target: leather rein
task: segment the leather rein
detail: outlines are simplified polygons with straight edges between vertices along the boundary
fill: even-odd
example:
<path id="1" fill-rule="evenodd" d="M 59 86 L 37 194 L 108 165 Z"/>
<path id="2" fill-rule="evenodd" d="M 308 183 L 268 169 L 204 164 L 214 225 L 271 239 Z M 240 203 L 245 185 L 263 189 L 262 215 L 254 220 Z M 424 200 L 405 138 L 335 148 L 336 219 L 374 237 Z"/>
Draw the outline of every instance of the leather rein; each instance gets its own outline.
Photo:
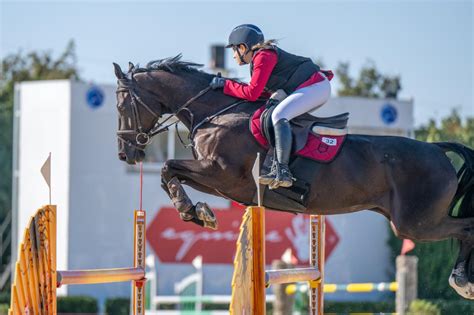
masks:
<path id="1" fill-rule="evenodd" d="M 187 107 L 197 99 L 207 93 L 212 87 L 207 87 L 202 90 L 196 95 L 187 101 L 168 117 L 160 123 L 159 119 L 161 115 L 157 113 L 149 106 L 145 103 L 137 93 L 139 89 L 157 98 L 158 95 L 146 89 L 140 88 L 135 82 L 132 75 L 131 80 L 127 79 L 119 79 L 116 93 L 128 92 L 131 99 L 131 106 L 135 129 L 117 130 L 117 136 L 118 140 L 127 145 L 133 147 L 138 150 L 144 151 L 145 147 L 150 143 L 152 137 L 158 134 L 169 130 L 169 127 L 174 124 L 177 130 L 178 120 L 167 125 L 163 125 L 170 119 L 177 116 L 180 112 L 184 110 L 188 111 L 191 117 L 191 129 L 187 138 L 191 140 L 191 144 L 186 145 L 178 134 L 181 143 L 186 147 L 190 146 L 194 148 L 193 139 L 195 133 L 197 129 L 217 116 L 234 107 L 246 101 L 243 100 L 237 101 L 214 114 L 205 118 L 194 126 L 194 115 Z M 153 126 L 149 131 L 145 131 L 142 125 L 139 113 L 139 105 L 145 108 L 154 118 Z M 123 137 L 125 135 L 135 135 L 136 144 Z M 160 102 L 162 106 L 164 105 Z"/>

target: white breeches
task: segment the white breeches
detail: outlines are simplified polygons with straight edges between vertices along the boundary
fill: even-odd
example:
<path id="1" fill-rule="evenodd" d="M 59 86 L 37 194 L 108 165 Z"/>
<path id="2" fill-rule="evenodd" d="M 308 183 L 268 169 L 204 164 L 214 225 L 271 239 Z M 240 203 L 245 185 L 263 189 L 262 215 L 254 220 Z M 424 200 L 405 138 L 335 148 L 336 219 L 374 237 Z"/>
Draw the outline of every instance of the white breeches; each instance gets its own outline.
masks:
<path id="1" fill-rule="evenodd" d="M 285 119 L 290 120 L 300 115 L 317 109 L 327 102 L 331 93 L 331 86 L 329 80 L 325 79 L 326 80 L 296 90 L 277 105 L 272 114 L 272 121 L 274 125 L 281 119 Z"/>

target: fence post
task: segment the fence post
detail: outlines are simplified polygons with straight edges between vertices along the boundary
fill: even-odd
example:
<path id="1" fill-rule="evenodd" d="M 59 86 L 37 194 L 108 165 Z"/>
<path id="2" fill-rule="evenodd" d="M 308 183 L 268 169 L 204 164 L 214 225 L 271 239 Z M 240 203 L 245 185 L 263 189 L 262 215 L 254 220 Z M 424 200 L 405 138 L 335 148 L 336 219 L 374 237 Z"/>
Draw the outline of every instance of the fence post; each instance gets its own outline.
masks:
<path id="1" fill-rule="evenodd" d="M 411 256 L 401 255 L 396 258 L 396 280 L 398 284 L 398 289 L 396 295 L 396 310 L 397 314 L 404 315 L 408 309 L 410 304 L 413 300 L 417 299 L 417 278 L 417 268 L 418 258 L 415 256 Z"/>

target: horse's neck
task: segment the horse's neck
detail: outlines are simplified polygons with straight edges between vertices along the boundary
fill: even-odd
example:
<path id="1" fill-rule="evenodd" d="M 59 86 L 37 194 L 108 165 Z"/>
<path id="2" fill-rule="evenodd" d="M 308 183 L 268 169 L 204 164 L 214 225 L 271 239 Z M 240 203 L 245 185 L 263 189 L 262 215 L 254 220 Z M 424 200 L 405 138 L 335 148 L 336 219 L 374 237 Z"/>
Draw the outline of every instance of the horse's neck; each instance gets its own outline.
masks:
<path id="1" fill-rule="evenodd" d="M 175 97 L 171 108 L 172 112 L 176 113 L 179 120 L 190 130 L 197 124 L 207 118 L 215 114 L 226 107 L 237 101 L 235 98 L 223 94 L 222 90 L 210 90 L 185 106 L 186 110 L 182 108 L 186 103 L 207 88 L 212 76 L 196 73 L 184 74 L 180 77 L 181 82 L 174 84 L 171 94 Z"/>
<path id="2" fill-rule="evenodd" d="M 189 110 L 181 110 L 177 116 L 180 121 L 190 130 L 197 124 L 207 118 L 215 114 L 226 107 L 235 102 L 234 98 L 226 96 L 222 94 L 218 94 L 214 91 L 210 90 L 199 98 L 194 101 L 185 107 Z M 196 95 L 197 93 L 194 95 L 188 96 L 187 101 Z"/>

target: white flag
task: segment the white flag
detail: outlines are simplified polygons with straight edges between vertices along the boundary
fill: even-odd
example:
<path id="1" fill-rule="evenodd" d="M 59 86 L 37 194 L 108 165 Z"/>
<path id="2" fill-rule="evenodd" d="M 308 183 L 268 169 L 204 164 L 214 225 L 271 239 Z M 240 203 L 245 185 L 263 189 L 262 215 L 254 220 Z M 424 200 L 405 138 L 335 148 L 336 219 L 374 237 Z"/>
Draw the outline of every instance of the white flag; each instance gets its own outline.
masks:
<path id="1" fill-rule="evenodd" d="M 49 189 L 49 204 L 51 204 L 51 153 L 49 153 L 49 155 L 47 159 L 41 168 L 41 173 L 47 184 Z"/>
<path id="2" fill-rule="evenodd" d="M 41 173 L 43 176 L 49 188 L 51 188 L 51 153 L 50 153 L 47 159 L 41 168 Z"/>
<path id="3" fill-rule="evenodd" d="M 259 180 L 260 172 L 260 153 L 257 153 L 257 157 L 255 161 L 254 165 L 252 169 L 252 175 L 255 182 L 257 188 L 258 206 L 261 206 L 261 196 Z"/>

